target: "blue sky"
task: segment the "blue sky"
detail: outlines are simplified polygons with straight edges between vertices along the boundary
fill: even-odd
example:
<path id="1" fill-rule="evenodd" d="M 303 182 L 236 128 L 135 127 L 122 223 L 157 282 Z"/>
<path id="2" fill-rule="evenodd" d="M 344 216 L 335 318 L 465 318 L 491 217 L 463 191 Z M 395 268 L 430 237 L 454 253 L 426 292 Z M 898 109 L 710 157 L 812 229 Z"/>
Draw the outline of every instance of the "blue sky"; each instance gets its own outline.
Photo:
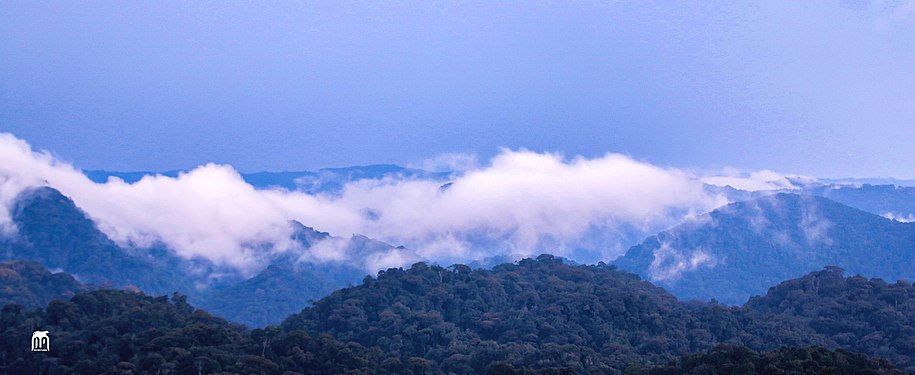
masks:
<path id="1" fill-rule="evenodd" d="M 194 2 L 2 2 L 0 11 L 0 131 L 8 131 L 85 169 L 160 170 L 187 168 L 207 162 L 229 163 L 241 171 L 294 170 L 376 163 L 413 163 L 445 153 L 475 153 L 485 159 L 508 147 L 592 157 L 615 151 L 657 164 L 686 168 L 761 168 L 818 176 L 884 176 L 915 178 L 915 6 L 909 1 L 779 2 L 482 2 L 453 3 L 411 2 L 208 3 Z"/>

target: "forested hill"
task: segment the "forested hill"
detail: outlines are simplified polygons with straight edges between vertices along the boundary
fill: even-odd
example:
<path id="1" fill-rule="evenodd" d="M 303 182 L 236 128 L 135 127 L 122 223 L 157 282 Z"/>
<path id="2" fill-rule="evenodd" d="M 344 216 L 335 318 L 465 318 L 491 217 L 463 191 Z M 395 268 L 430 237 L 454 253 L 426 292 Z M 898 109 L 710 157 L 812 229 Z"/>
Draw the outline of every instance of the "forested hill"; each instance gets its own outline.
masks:
<path id="1" fill-rule="evenodd" d="M 691 355 L 664 367 L 650 369 L 649 375 L 714 374 L 807 374 L 811 375 L 830 374 L 854 375 L 905 374 L 883 359 L 872 358 L 861 354 L 848 352 L 840 349 L 834 352 L 820 347 L 784 348 L 768 353 L 756 353 L 744 347 L 721 346 L 708 353 Z"/>
<path id="2" fill-rule="evenodd" d="M 613 263 L 622 269 L 636 273 L 667 289 L 682 299 L 716 300 L 731 304 L 743 304 L 750 296 L 763 294 L 767 288 L 782 281 L 800 277 L 812 271 L 831 265 L 843 267 L 851 273 L 891 280 L 903 279 L 915 280 L 915 223 L 904 223 L 891 220 L 817 196 L 789 194 L 777 194 L 749 201 L 733 203 L 651 237 L 631 249 Z"/>
<path id="3" fill-rule="evenodd" d="M 99 230 L 96 224 L 73 201 L 52 188 L 42 187 L 24 191 L 16 198 L 12 213 L 12 220 L 18 230 L 16 236 L 0 236 L 0 260 L 30 260 L 38 262 L 50 269 L 62 269 L 86 283 L 105 284 L 122 287 L 132 285 L 151 293 L 168 293 L 194 284 L 174 267 L 156 263 L 150 259 L 130 254 L 115 243 Z"/>
<path id="4" fill-rule="evenodd" d="M 474 270 L 460 265 L 444 268 L 419 263 L 407 270 L 390 269 L 356 287 L 341 289 L 287 319 L 281 326 L 250 330 L 191 307 L 183 296 L 155 297 L 116 291 L 100 291 L 78 294 L 70 301 L 53 301 L 47 308 L 30 312 L 17 305 L 3 306 L 0 322 L 5 339 L 0 345 L 0 373 L 199 373 L 366 373 L 463 374 L 496 373 L 671 373 L 714 369 L 720 373 L 747 373 L 770 367 L 796 373 L 895 373 L 883 362 L 832 350 L 836 348 L 884 357 L 908 371 L 915 370 L 912 328 L 915 321 L 915 290 L 910 284 L 843 276 L 838 268 L 819 271 L 781 284 L 741 308 L 697 302 L 679 302 L 665 290 L 608 265 L 574 266 L 548 255 L 485 270 Z M 24 343 L 35 328 L 51 331 L 53 351 L 46 354 L 29 353 Z M 705 352 L 679 361 L 679 356 Z"/>
<path id="5" fill-rule="evenodd" d="M 621 370 L 633 365 L 646 366 L 665 363 L 683 354 L 706 351 L 721 343 L 746 346 L 756 350 L 773 350 L 783 346 L 825 345 L 891 358 L 896 364 L 915 371 L 915 346 L 909 333 L 915 323 L 915 289 L 906 283 L 893 284 L 858 277 L 844 278 L 838 269 L 819 271 L 773 288 L 769 295 L 741 308 L 696 302 L 679 302 L 664 290 L 609 265 L 570 266 L 553 257 L 546 255 L 496 267 L 489 271 L 456 266 L 449 269 L 418 264 L 407 270 L 389 270 L 357 287 L 339 290 L 283 322 L 284 330 L 302 329 L 313 334 L 329 333 L 344 341 L 355 341 L 366 347 L 373 346 L 404 359 L 421 357 L 430 368 L 461 373 L 477 373 L 497 362 L 532 368 L 572 368 L 579 372 Z M 812 285 L 849 289 L 844 295 L 811 292 Z M 868 304 L 878 309 L 867 313 Z"/>
<path id="6" fill-rule="evenodd" d="M 62 272 L 52 273 L 40 264 L 36 262 L 26 261 L 9 261 L 0 263 L 0 306 L 10 304 L 18 304 L 28 308 L 43 307 L 53 300 L 58 299 L 67 299 L 80 292 L 84 292 L 90 289 L 77 281 L 71 275 Z"/>
<path id="7" fill-rule="evenodd" d="M 869 279 L 859 276 L 845 277 L 841 269 L 834 267 L 814 272 L 797 279 L 788 280 L 770 289 L 766 295 L 752 298 L 743 308 L 755 321 L 784 322 L 798 328 L 795 332 L 779 332 L 783 335 L 798 334 L 811 342 L 887 358 L 909 371 L 915 371 L 915 286 L 905 281 L 887 282 L 880 279 Z M 773 328 L 780 324 L 775 322 Z"/>
<path id="8" fill-rule="evenodd" d="M 690 341 L 686 333 L 702 325 L 671 294 L 630 274 L 605 266 L 568 266 L 558 258 L 544 255 L 537 260 L 525 259 L 516 264 L 497 265 L 490 271 L 458 266 L 448 269 L 419 263 L 407 270 L 391 269 L 357 287 L 339 290 L 286 320 L 282 325 L 286 330 L 303 329 L 314 334 L 329 333 L 344 341 L 355 341 L 364 346 L 376 346 L 403 359 L 420 358 L 433 369 L 463 373 L 482 373 L 494 360 L 538 368 L 571 366 L 579 370 L 621 369 L 632 363 L 664 363 L 681 354 L 711 348 L 712 342 Z"/>

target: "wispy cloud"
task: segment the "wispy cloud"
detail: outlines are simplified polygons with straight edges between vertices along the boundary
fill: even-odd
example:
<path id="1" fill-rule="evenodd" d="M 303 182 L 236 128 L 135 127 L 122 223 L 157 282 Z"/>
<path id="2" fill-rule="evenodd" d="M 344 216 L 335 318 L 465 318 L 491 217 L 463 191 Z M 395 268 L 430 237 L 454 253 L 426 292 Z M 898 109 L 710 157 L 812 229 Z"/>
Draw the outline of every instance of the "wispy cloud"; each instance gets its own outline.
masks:
<path id="1" fill-rule="evenodd" d="M 705 250 L 701 249 L 690 249 L 686 250 L 673 248 L 669 243 L 662 243 L 660 247 L 653 252 L 653 259 L 649 267 L 648 272 L 649 277 L 654 281 L 670 282 L 679 279 L 681 275 L 685 272 L 693 271 L 701 267 L 706 267 L 710 268 L 716 266 L 719 262 Z"/>
<path id="2" fill-rule="evenodd" d="M 909 214 L 907 215 L 890 212 L 885 212 L 882 216 L 888 219 L 893 220 L 899 222 L 907 223 L 911 223 L 915 222 L 915 214 Z"/>

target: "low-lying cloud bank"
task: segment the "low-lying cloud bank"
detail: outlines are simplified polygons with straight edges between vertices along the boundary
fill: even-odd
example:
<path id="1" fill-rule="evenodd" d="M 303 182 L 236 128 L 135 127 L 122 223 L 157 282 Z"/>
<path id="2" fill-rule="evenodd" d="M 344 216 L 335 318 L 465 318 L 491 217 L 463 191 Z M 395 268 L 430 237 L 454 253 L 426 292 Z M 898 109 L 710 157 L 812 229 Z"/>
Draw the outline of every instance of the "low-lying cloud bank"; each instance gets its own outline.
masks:
<path id="1" fill-rule="evenodd" d="M 291 239 L 290 219 L 346 239 L 356 233 L 406 247 L 412 251 L 395 250 L 387 254 L 361 255 L 367 268 L 389 266 L 422 258 L 446 262 L 465 261 L 503 254 L 533 254 L 546 251 L 571 256 L 585 248 L 600 259 L 611 260 L 627 249 L 617 241 L 627 233 L 657 230 L 725 203 L 725 198 L 707 193 L 700 178 L 679 170 L 657 166 L 614 153 L 593 159 L 505 149 L 482 167 L 472 158 L 452 155 L 428 162 L 432 166 L 460 164 L 465 170 L 447 180 L 403 179 L 362 180 L 348 183 L 339 195 L 314 195 L 280 189 L 259 190 L 246 183 L 230 165 L 206 164 L 175 177 L 147 176 L 132 185 L 112 177 L 107 183 L 93 183 L 78 169 L 42 151 L 33 151 L 29 144 L 9 134 L 0 134 L 0 226 L 8 235 L 16 232 L 10 221 L 10 209 L 17 194 L 31 186 L 50 186 L 70 197 L 97 222 L 102 230 L 118 243 L 140 247 L 162 242 L 184 258 L 202 257 L 219 264 L 244 269 L 261 266 L 266 253 L 301 251 L 304 258 L 343 261 L 347 255 L 335 256 L 328 245 L 303 250 Z"/>

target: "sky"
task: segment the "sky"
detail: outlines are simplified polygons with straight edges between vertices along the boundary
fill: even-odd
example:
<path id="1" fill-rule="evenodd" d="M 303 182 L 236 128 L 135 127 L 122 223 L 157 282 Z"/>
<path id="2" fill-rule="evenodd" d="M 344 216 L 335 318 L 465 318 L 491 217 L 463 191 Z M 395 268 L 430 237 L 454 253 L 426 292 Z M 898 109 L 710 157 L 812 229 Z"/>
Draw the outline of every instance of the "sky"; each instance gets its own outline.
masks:
<path id="1" fill-rule="evenodd" d="M 749 171 L 764 169 L 820 177 L 881 177 L 914 178 L 915 138 L 915 1 L 614 2 L 487 1 L 453 2 L 6 2 L 0 2 L 0 129 L 81 168 L 127 171 L 189 169 L 212 162 L 231 165 L 241 172 L 295 170 L 382 163 L 411 164 L 446 154 L 474 154 L 487 161 L 513 149 L 598 159 L 611 152 L 663 167 L 704 170 L 731 167 Z"/>

